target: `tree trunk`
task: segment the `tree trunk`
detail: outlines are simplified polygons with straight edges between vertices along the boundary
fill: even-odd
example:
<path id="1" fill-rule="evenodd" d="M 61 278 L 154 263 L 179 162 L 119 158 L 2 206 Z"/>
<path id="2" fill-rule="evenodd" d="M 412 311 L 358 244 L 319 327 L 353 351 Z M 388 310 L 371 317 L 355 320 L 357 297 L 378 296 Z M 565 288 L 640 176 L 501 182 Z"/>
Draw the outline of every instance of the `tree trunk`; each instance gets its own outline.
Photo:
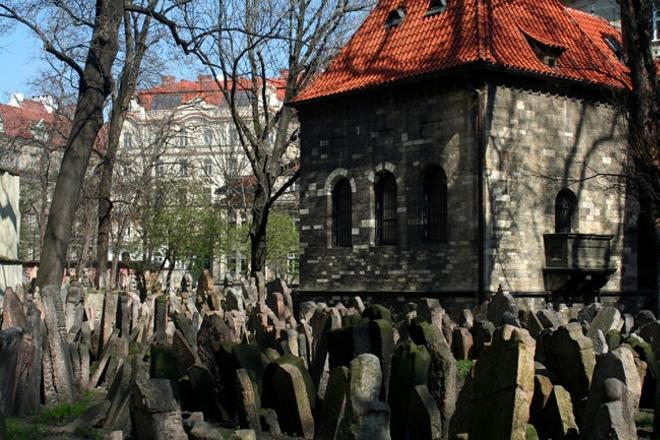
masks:
<path id="1" fill-rule="evenodd" d="M 96 7 L 96 19 L 90 47 L 83 72 L 79 82 L 79 94 L 71 130 L 65 150 L 57 180 L 49 214 L 39 266 L 37 285 L 42 288 L 48 285 L 61 285 L 67 249 L 70 243 L 72 226 L 91 152 L 98 133 L 103 124 L 103 106 L 112 89 L 112 67 L 118 51 L 118 29 L 123 11 L 123 2 L 111 0 L 98 0 Z"/>
<path id="2" fill-rule="evenodd" d="M 267 252 L 267 226 L 270 207 L 269 198 L 261 184 L 257 183 L 252 209 L 252 220 L 249 231 L 251 248 L 250 275 L 256 277 L 259 272 L 265 277 L 265 271 Z"/>
<path id="3" fill-rule="evenodd" d="M 102 172 L 98 190 L 98 224 L 96 270 L 95 285 L 99 286 L 100 276 L 105 276 L 107 268 L 107 258 L 109 246 L 109 240 L 111 229 L 111 213 L 113 205 L 111 200 L 114 166 L 119 145 L 119 141 L 131 99 L 136 89 L 137 79 L 146 49 L 146 40 L 151 19 L 148 15 L 145 19 L 142 30 L 136 37 L 136 51 L 132 46 L 132 34 L 129 15 L 124 18 L 126 33 L 127 58 L 122 69 L 119 91 L 112 107 L 108 138 L 108 147 L 102 163 Z"/>

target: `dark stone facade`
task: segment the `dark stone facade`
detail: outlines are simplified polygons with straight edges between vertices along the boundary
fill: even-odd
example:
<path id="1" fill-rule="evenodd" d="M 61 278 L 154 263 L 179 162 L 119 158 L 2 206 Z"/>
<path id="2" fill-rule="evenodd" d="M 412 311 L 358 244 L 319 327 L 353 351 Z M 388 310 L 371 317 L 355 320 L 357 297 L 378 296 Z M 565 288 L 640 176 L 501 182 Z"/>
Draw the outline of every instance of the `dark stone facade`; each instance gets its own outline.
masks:
<path id="1" fill-rule="evenodd" d="M 604 290 L 617 291 L 625 289 L 622 275 L 631 277 L 635 249 L 624 246 L 624 234 L 634 218 L 622 192 L 605 189 L 605 182 L 587 180 L 574 187 L 574 180 L 586 177 L 591 170 L 607 173 L 620 173 L 624 150 L 619 116 L 614 107 L 587 98 L 544 93 L 485 81 L 476 86 L 462 79 L 444 78 L 307 103 L 298 108 L 301 125 L 301 290 L 309 292 L 357 292 L 444 293 L 466 297 L 494 291 L 500 285 L 515 293 L 543 294 L 543 234 L 554 230 L 554 200 L 561 187 L 575 188 L 579 200 L 580 232 L 614 235 L 612 262 L 617 271 Z M 423 175 L 427 165 L 441 165 L 447 177 L 447 242 L 427 244 L 423 238 Z M 393 173 L 397 184 L 398 244 L 393 246 L 376 246 L 374 179 L 381 169 Z M 341 177 L 349 179 L 352 190 L 352 247 L 332 246 L 332 188 Z"/>

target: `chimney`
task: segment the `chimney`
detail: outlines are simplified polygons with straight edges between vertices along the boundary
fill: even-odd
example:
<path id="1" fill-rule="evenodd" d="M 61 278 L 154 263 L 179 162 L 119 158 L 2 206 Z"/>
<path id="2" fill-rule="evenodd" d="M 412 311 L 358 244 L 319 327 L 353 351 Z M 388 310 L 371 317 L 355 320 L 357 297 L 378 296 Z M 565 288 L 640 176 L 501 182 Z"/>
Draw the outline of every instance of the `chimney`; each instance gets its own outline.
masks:
<path id="1" fill-rule="evenodd" d="M 10 97 L 8 103 L 9 106 L 16 107 L 20 107 L 24 99 L 24 95 L 21 93 L 12 93 Z"/>
<path id="2" fill-rule="evenodd" d="M 176 79 L 174 76 L 165 75 L 161 77 L 162 86 L 163 85 L 170 85 L 175 83 Z"/>

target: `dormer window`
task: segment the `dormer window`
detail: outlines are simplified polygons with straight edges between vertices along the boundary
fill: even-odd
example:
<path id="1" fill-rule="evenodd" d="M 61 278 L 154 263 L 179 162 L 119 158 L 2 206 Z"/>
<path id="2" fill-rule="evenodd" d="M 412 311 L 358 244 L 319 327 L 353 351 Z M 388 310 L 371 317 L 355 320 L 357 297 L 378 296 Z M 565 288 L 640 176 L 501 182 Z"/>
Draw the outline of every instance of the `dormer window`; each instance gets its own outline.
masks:
<path id="1" fill-rule="evenodd" d="M 397 26 L 402 23 L 405 16 L 405 8 L 401 7 L 391 11 L 388 16 L 386 22 L 386 27 L 392 27 Z"/>
<path id="2" fill-rule="evenodd" d="M 616 57 L 620 61 L 624 61 L 623 51 L 618 41 L 614 36 L 610 35 L 605 35 L 603 38 L 605 42 Z"/>
<path id="3" fill-rule="evenodd" d="M 525 33 L 525 36 L 530 46 L 535 54 L 541 62 L 549 67 L 553 68 L 557 66 L 560 56 L 564 53 L 564 48 L 557 46 L 553 46 L 542 42 L 532 37 Z"/>
<path id="4" fill-rule="evenodd" d="M 446 7 L 447 0 L 430 0 L 428 8 L 426 15 L 431 15 L 439 13 L 444 11 Z"/>

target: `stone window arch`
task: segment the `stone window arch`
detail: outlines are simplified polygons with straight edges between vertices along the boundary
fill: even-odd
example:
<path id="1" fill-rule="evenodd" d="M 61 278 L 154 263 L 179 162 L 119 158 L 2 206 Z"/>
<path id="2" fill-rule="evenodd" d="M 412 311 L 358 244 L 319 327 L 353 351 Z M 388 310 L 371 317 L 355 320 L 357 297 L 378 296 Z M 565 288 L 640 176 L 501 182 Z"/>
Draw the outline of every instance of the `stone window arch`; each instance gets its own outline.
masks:
<path id="1" fill-rule="evenodd" d="M 423 175 L 423 225 L 424 241 L 434 243 L 442 243 L 448 241 L 447 224 L 447 180 L 446 175 L 442 167 L 434 164 L 427 167 Z"/>
<path id="2" fill-rule="evenodd" d="M 375 175 L 374 192 L 375 202 L 376 238 L 376 244 L 381 246 L 397 244 L 398 240 L 397 186 L 396 180 L 394 176 L 390 171 L 382 170 Z"/>
<path id="3" fill-rule="evenodd" d="M 555 233 L 567 233 L 576 232 L 578 228 L 578 200 L 574 193 L 570 189 L 564 188 L 558 194 L 555 200 Z"/>
<path id="4" fill-rule="evenodd" d="M 352 229 L 352 191 L 350 183 L 348 179 L 344 177 L 337 181 L 332 191 L 332 223 L 333 245 L 337 247 L 350 247 L 352 243 L 351 237 Z"/>

